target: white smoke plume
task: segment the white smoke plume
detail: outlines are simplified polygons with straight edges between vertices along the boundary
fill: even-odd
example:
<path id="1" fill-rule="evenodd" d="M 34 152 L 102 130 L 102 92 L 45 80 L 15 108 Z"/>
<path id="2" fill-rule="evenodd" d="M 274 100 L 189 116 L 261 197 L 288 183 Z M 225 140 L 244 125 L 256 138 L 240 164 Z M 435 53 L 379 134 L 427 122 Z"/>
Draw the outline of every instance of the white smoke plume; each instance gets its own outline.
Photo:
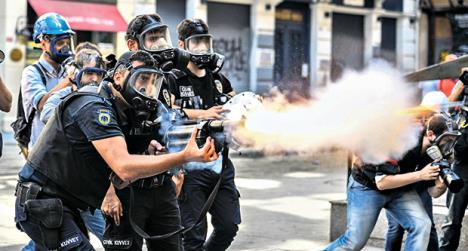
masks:
<path id="1" fill-rule="evenodd" d="M 305 104 L 295 105 L 289 104 L 280 98 L 265 100 L 264 107 L 248 114 L 244 126 L 239 128 L 235 134 L 243 141 L 251 144 L 268 152 L 289 151 L 310 152 L 325 148 L 336 147 L 344 148 L 359 154 L 365 162 L 378 163 L 393 158 L 398 158 L 408 150 L 416 145 L 420 130 L 415 126 L 411 117 L 403 114 L 402 110 L 413 105 L 414 93 L 413 87 L 404 81 L 401 73 L 384 63 L 378 62 L 361 72 L 346 72 L 342 79 L 336 83 L 329 84 L 326 89 L 319 93 L 315 93 L 315 99 Z"/>

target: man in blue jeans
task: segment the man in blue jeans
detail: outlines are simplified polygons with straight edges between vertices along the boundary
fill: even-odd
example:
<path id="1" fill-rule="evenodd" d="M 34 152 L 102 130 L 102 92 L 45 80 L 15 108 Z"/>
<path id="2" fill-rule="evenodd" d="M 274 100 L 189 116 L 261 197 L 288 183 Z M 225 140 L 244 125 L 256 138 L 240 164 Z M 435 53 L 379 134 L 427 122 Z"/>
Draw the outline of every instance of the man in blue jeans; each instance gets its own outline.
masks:
<path id="1" fill-rule="evenodd" d="M 429 244 L 427 250 L 430 251 L 439 251 L 438 237 L 433 218 L 433 210 L 432 197 L 438 197 L 443 194 L 430 194 L 430 190 L 434 185 L 433 181 L 425 182 L 419 182 L 414 184 L 414 187 L 417 192 L 432 223 L 431 228 Z M 430 144 L 426 139 L 425 135 L 422 133 L 420 137 L 419 142 L 414 148 L 407 152 L 403 158 L 399 161 L 399 165 L 402 166 L 408 167 L 408 169 L 418 170 L 425 166 L 432 161 L 426 152 L 426 151 Z M 429 114 L 421 118 L 421 123 L 423 126 L 432 115 L 441 112 L 445 113 L 449 111 L 446 107 L 448 100 L 444 93 L 437 91 L 439 92 L 431 92 L 425 95 L 421 104 L 423 106 L 431 107 Z M 403 240 L 404 230 L 398 223 L 396 219 L 387 212 L 388 227 L 385 244 L 385 251 L 401 250 L 402 240 Z"/>
<path id="2" fill-rule="evenodd" d="M 348 185 L 347 230 L 342 236 L 327 246 L 324 250 L 361 250 L 368 240 L 381 211 L 384 207 L 408 233 L 404 250 L 424 250 L 428 247 L 431 222 L 417 193 L 409 184 L 425 180 L 435 180 L 436 186 L 429 190 L 430 194 L 442 193 L 446 189 L 443 183 L 438 179 L 439 173 L 439 167 L 428 164 L 422 170 L 414 172 L 408 171 L 407 167 L 397 165 L 400 163 L 393 161 L 377 165 L 357 163 L 360 161 L 355 161 L 352 170 Z M 425 144 L 433 140 L 447 129 L 444 116 L 437 115 L 429 121 L 423 141 Z"/>

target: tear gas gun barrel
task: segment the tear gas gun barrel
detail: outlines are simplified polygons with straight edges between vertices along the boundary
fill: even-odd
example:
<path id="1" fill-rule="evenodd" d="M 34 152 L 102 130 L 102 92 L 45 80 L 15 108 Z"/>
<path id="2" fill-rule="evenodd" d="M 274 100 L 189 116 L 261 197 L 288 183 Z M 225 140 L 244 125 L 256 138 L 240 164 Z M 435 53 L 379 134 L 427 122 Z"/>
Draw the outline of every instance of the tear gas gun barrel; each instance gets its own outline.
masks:
<path id="1" fill-rule="evenodd" d="M 244 92 L 236 95 L 227 101 L 223 108 L 230 111 L 224 115 L 226 119 L 219 120 L 215 119 L 198 121 L 194 120 L 181 119 L 182 115 L 180 110 L 175 110 L 171 113 L 168 113 L 170 117 L 161 121 L 171 121 L 169 125 L 162 125 L 163 130 L 161 134 L 164 136 L 166 147 L 169 152 L 181 151 L 186 145 L 194 128 L 199 128 L 196 139 L 198 146 L 203 146 L 208 136 L 215 140 L 215 147 L 218 154 L 222 150 L 224 146 L 228 146 L 232 149 L 236 149 L 240 148 L 240 144 L 235 140 L 234 131 L 235 127 L 243 126 L 245 121 L 245 115 L 249 112 L 260 108 L 262 105 L 255 93 L 251 92 Z"/>
<path id="2" fill-rule="evenodd" d="M 199 121 L 193 120 L 182 120 L 174 123 L 167 128 L 164 133 L 164 139 L 166 147 L 169 152 L 175 152 L 184 149 L 188 142 L 194 129 L 197 128 L 198 130 L 196 137 L 196 142 L 199 147 L 201 147 L 205 144 L 208 137 L 214 138 L 215 149 L 218 154 L 227 145 L 235 147 L 237 146 L 232 137 L 229 128 L 239 123 L 228 120 L 203 120 Z"/>

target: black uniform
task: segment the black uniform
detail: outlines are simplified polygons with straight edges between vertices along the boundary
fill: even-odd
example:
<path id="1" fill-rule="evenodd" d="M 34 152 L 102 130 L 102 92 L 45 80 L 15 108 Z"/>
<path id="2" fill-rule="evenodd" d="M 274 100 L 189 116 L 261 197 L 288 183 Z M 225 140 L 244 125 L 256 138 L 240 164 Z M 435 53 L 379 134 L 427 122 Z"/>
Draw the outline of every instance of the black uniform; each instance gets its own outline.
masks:
<path id="1" fill-rule="evenodd" d="M 19 173 L 19 181 L 16 192 L 15 219 L 18 225 L 36 244 L 36 248 L 40 250 L 54 249 L 59 247 L 65 250 L 73 248 L 80 250 L 89 250 L 93 248 L 83 233 L 86 231 L 79 214 L 78 209 L 99 208 L 109 186 L 109 179 L 110 169 L 91 143 L 91 141 L 124 135 L 119 126 L 115 110 L 109 100 L 96 94 L 85 94 L 78 92 L 72 94 L 61 103 L 45 128 L 37 143 L 30 153 L 27 163 Z"/>
<path id="2" fill-rule="evenodd" d="M 198 250 L 226 250 L 233 240 L 238 230 L 238 225 L 241 222 L 239 200 L 239 193 L 234 182 L 235 171 L 232 162 L 228 159 L 227 164 L 223 171 L 223 179 L 217 195 L 212 206 L 209 211 L 212 217 L 213 232 L 208 241 L 205 242 L 207 231 L 207 224 L 206 220 L 193 228 L 192 230 L 184 234 L 183 242 L 185 251 Z M 171 92 L 175 97 L 175 104 L 183 108 L 192 109 L 208 109 L 217 104 L 216 97 L 221 93 L 227 94 L 233 90 L 228 80 L 220 74 L 213 74 L 207 70 L 207 74 L 203 77 L 199 78 L 186 69 L 184 71 L 174 70 L 174 75 L 170 82 L 171 86 Z M 207 169 L 199 167 L 203 165 L 196 165 L 200 168 L 187 169 L 179 201 L 183 226 L 188 227 L 195 223 L 200 214 L 201 209 L 219 178 L 220 177 L 218 165 L 222 163 L 221 158 L 214 164 L 206 164 Z"/>
<path id="3" fill-rule="evenodd" d="M 465 186 L 457 193 L 451 193 L 449 190 L 447 197 L 447 206 L 449 210 L 448 214 L 445 218 L 442 228 L 442 235 L 440 241 L 440 250 L 455 250 L 458 248 L 460 240 L 462 224 L 468 204 L 468 132 L 468 128 L 461 127 L 460 131 L 462 135 L 454 147 L 455 159 L 453 166 L 453 170 L 459 177 L 463 179 Z"/>
<path id="4" fill-rule="evenodd" d="M 172 181 L 171 176 L 167 173 L 161 174 L 136 181 L 131 184 L 134 190 L 134 199 L 131 216 L 134 222 L 150 236 L 167 234 L 182 228 L 180 216 L 180 212 L 175 191 L 175 185 Z M 122 204 L 123 210 L 123 215 L 120 220 L 120 226 L 116 225 L 112 217 L 106 216 L 106 229 L 103 243 L 106 250 L 142 250 L 143 238 L 136 233 L 131 226 L 129 220 L 130 192 L 130 188 L 125 188 L 116 192 Z M 129 153 L 134 154 L 143 154 L 146 150 L 151 140 L 155 139 L 162 142 L 158 137 L 159 133 L 157 128 L 139 128 L 137 125 L 131 124 L 132 119 L 125 119 L 130 122 L 123 129 L 126 140 Z M 149 240 L 146 241 L 148 250 L 182 250 L 180 234 L 173 237 L 157 241 Z M 160 91 L 159 99 L 166 108 L 170 108 L 171 104 L 170 96 L 168 86 L 165 80 Z M 129 117 L 133 114 L 127 114 Z"/>

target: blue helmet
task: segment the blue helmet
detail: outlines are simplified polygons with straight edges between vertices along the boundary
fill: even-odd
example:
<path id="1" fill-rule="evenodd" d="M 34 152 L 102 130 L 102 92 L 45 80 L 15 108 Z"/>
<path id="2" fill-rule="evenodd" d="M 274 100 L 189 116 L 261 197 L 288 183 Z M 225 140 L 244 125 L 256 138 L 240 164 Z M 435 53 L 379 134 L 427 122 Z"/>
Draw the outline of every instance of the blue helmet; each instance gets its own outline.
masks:
<path id="1" fill-rule="evenodd" d="M 33 39 L 36 43 L 40 42 L 39 40 L 39 36 L 48 34 L 49 35 L 57 35 L 70 34 L 74 34 L 70 26 L 63 16 L 56 13 L 51 12 L 41 15 L 36 21 L 34 25 Z"/>

